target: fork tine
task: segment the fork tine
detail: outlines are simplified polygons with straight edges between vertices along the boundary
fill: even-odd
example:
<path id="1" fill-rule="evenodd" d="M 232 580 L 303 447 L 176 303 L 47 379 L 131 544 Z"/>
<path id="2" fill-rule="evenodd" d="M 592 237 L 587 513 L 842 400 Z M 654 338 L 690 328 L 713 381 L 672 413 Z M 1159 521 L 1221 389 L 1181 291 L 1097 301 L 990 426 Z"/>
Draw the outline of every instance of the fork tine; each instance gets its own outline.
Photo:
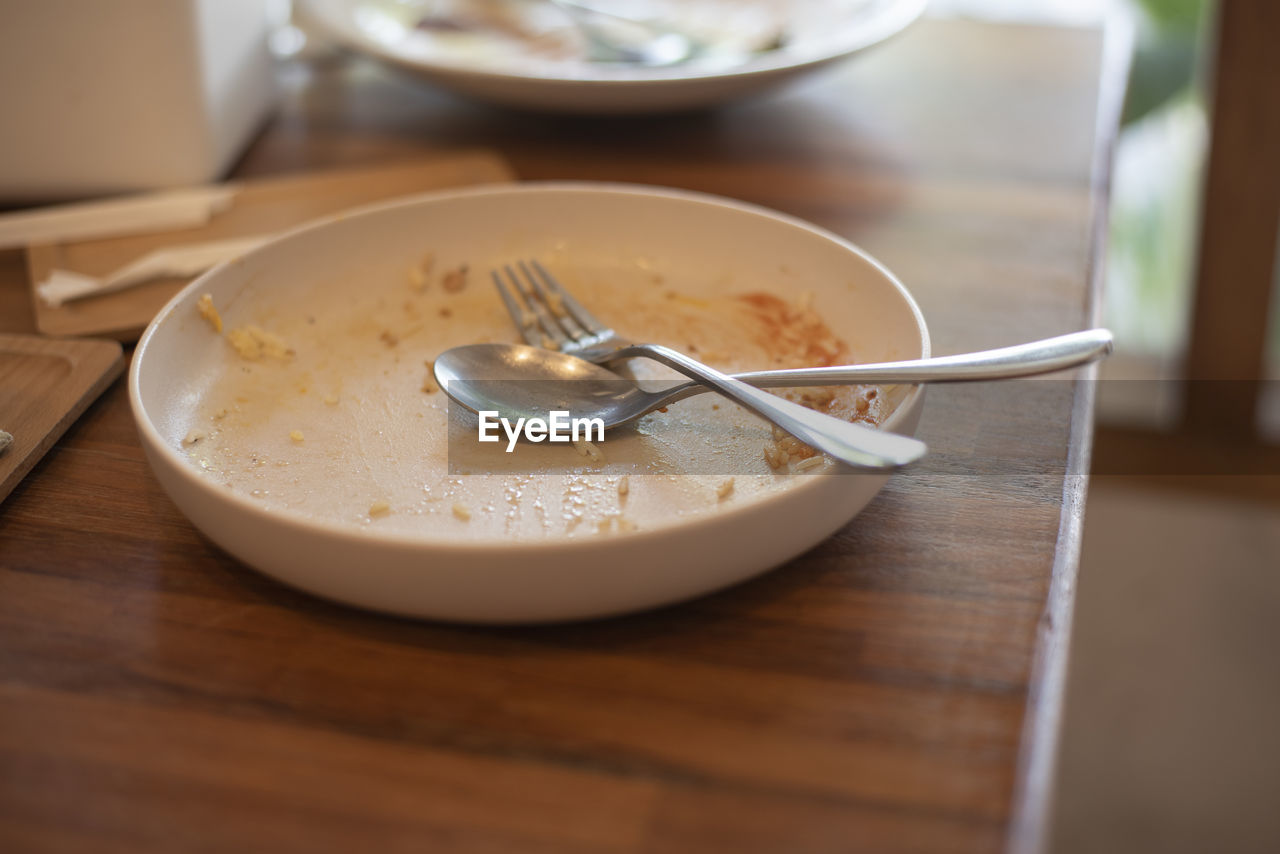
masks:
<path id="1" fill-rule="evenodd" d="M 509 314 L 526 342 L 533 346 L 541 346 L 542 333 L 537 329 L 538 323 L 537 317 L 531 312 L 526 310 L 512 294 L 502 281 L 497 271 L 493 269 L 491 276 L 496 287 Z"/>
<path id="2" fill-rule="evenodd" d="M 520 300 L 524 305 L 523 309 L 517 300 L 508 292 L 496 270 L 491 273 L 513 319 L 520 328 L 522 335 L 530 345 L 549 348 L 562 348 L 569 340 L 554 317 L 550 315 L 542 301 L 529 293 L 522 285 L 510 265 L 505 265 L 504 270 L 510 287 L 520 294 Z M 540 324 L 542 333 L 536 329 Z"/>
<path id="3" fill-rule="evenodd" d="M 523 261 L 519 261 L 518 266 L 529 289 L 525 294 L 530 300 L 539 302 L 547 308 L 549 314 L 562 328 L 570 340 L 580 342 L 589 337 L 589 332 L 573 317 L 562 296 L 545 288 L 531 272 L 528 265 Z"/>
<path id="4" fill-rule="evenodd" d="M 611 330 L 601 323 L 574 298 L 536 259 L 530 262 L 540 276 L 546 291 L 554 295 L 565 308 L 567 313 L 588 332 L 595 335 L 606 334 Z"/>

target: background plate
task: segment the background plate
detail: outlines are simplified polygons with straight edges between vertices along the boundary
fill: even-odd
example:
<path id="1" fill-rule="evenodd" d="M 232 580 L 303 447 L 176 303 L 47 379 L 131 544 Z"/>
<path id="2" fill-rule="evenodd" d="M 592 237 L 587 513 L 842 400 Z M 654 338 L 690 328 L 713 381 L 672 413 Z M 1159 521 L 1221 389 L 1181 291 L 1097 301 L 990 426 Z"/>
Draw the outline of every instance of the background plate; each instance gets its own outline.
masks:
<path id="1" fill-rule="evenodd" d="M 755 17 L 783 21 L 784 44 L 779 48 L 727 59 L 723 57 L 664 67 L 644 67 L 541 56 L 507 45 L 474 45 L 461 49 L 414 26 L 417 21 L 439 3 L 407 3 L 394 0 L 305 0 L 300 7 L 308 21 L 333 40 L 391 63 L 455 92 L 493 103 L 527 109 L 582 113 L 644 113 L 705 107 L 757 93 L 867 49 L 902 31 L 923 13 L 927 0 L 754 0 L 711 0 L 640 4 L 638 8 L 671 18 L 723 28 L 722 39 L 745 26 L 742 17 L 755 10 Z M 534 1 L 515 7 L 535 16 L 555 32 L 558 11 Z M 558 23 L 560 30 L 572 30 L 565 21 Z M 602 2 L 601 8 L 619 8 Z"/>

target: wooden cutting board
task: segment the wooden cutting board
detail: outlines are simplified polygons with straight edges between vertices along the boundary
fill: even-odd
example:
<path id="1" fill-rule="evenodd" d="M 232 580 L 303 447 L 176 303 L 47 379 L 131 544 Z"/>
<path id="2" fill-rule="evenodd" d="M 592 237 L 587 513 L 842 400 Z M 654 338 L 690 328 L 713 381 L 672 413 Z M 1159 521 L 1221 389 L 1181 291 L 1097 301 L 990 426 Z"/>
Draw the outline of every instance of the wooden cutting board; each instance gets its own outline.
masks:
<path id="1" fill-rule="evenodd" d="M 155 249 L 176 245 L 278 232 L 323 216 L 368 203 L 431 190 L 514 180 L 513 172 L 498 154 L 481 150 L 443 154 L 392 165 L 241 182 L 232 207 L 199 228 L 70 243 L 28 246 L 27 259 L 37 329 L 45 334 L 61 336 L 99 335 L 134 341 L 156 313 L 190 278 L 159 279 L 127 290 L 71 302 L 55 308 L 42 303 L 33 288 L 55 268 L 103 277 Z"/>
<path id="2" fill-rule="evenodd" d="M 125 363 L 119 342 L 111 340 L 56 340 L 27 335 L 0 334 L 0 429 L 13 435 L 13 442 L 0 455 L 0 502 L 4 499 L 65 431 L 122 371 Z"/>

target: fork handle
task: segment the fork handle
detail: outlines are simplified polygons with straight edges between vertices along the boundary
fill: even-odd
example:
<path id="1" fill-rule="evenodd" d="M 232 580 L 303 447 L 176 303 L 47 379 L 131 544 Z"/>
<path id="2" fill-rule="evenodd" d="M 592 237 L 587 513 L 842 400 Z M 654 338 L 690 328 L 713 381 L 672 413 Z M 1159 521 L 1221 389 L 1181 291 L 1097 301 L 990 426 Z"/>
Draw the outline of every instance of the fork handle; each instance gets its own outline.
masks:
<path id="1" fill-rule="evenodd" d="M 903 466 L 923 456 L 927 449 L 924 443 L 912 438 L 877 430 L 829 416 L 758 389 L 665 346 L 650 344 L 639 344 L 621 348 L 612 355 L 614 359 L 642 356 L 656 360 L 709 387 L 776 425 L 801 441 L 837 460 L 859 468 L 886 469 Z"/>
<path id="2" fill-rule="evenodd" d="M 944 382 L 990 380 L 1029 376 L 1062 370 L 1097 360 L 1109 354 L 1113 347 L 1113 336 L 1108 329 L 1096 328 L 1017 345 L 965 354 L 873 364 L 755 372 L 735 375 L 740 379 L 758 387 L 830 385 L 883 382 L 895 383 Z"/>
<path id="3" fill-rule="evenodd" d="M 1112 334 L 1107 329 L 1096 328 L 1017 345 L 963 354 L 892 362 L 750 372 L 734 374 L 735 378 L 759 388 L 847 385 L 869 383 L 902 383 L 980 381 L 1024 377 L 1053 372 L 1089 363 L 1110 354 L 1113 347 Z M 707 390 L 703 385 L 690 382 L 668 389 L 669 398 L 663 400 L 662 405 L 700 394 Z"/>

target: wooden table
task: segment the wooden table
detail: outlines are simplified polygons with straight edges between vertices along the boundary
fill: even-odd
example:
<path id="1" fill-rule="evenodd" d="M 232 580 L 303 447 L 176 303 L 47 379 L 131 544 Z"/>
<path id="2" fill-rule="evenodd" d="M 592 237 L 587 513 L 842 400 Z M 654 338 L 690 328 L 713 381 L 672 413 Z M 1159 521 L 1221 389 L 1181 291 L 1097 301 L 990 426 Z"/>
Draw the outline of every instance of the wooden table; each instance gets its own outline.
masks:
<path id="1" fill-rule="evenodd" d="M 177 512 L 152 478 L 135 437 L 123 382 L 117 382 L 0 507 L 0 849 L 8 851 L 478 851 L 759 852 L 1036 850 L 1045 826 L 1091 433 L 1089 383 L 1051 382 L 1029 396 L 932 389 L 920 433 L 934 446 L 935 466 L 896 478 L 854 523 L 790 565 L 729 591 L 657 612 L 589 624 L 501 630 L 422 624 L 355 612 L 278 586 L 218 551 Z M 667 118 L 594 120 L 511 115 L 458 101 L 355 60 L 285 70 L 285 106 L 236 169 L 243 176 L 383 161 L 429 149 L 488 146 L 501 150 L 522 177 L 640 181 L 726 194 L 796 214 L 851 238 L 882 258 L 917 295 L 943 354 L 1069 331 L 1093 323 L 1100 190 L 1121 72 L 1097 32 L 926 21 L 879 51 L 780 93 L 719 111 Z M 5 327 L 29 322 L 16 259 L 0 262 Z"/>

